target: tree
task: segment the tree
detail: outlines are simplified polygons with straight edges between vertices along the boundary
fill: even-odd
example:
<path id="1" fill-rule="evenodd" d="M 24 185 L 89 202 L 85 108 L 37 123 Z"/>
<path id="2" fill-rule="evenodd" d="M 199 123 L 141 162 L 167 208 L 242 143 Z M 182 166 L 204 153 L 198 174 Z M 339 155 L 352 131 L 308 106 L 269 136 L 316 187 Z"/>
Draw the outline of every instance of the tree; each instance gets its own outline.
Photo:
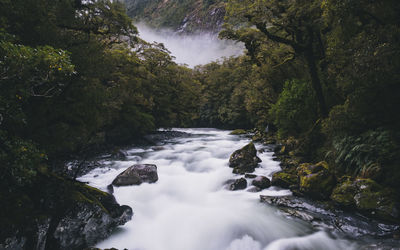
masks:
<path id="1" fill-rule="evenodd" d="M 315 0 L 286 0 L 282 1 L 274 0 L 259 0 L 255 1 L 245 0 L 233 0 L 228 2 L 224 30 L 219 34 L 226 38 L 244 41 L 251 55 L 258 46 L 261 46 L 255 42 L 261 40 L 253 34 L 262 34 L 264 39 L 277 43 L 286 45 L 290 50 L 291 58 L 286 58 L 287 61 L 297 56 L 301 56 L 306 62 L 313 89 L 316 95 L 318 102 L 319 110 L 321 117 L 326 117 L 328 113 L 327 107 L 319 74 L 320 70 L 318 64 L 325 56 L 324 48 L 321 34 L 324 28 L 322 18 L 321 1 Z M 246 32 L 246 30 L 254 30 L 254 26 L 259 32 Z"/>

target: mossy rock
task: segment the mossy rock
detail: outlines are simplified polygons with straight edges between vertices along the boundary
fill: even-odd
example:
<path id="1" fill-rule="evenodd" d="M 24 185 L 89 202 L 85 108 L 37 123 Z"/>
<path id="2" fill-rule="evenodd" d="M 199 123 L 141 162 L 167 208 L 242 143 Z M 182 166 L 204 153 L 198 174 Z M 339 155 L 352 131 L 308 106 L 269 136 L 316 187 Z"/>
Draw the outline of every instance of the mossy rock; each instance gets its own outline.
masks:
<path id="1" fill-rule="evenodd" d="M 230 131 L 230 135 L 242 135 L 247 134 L 246 130 L 242 129 L 237 129 L 233 130 L 231 133 Z"/>
<path id="2" fill-rule="evenodd" d="M 253 136 L 252 137 L 252 141 L 257 142 L 258 142 L 262 141 L 264 137 L 263 136 L 261 133 L 257 133 Z"/>
<path id="3" fill-rule="evenodd" d="M 400 218 L 399 209 L 399 205 L 396 201 L 394 194 L 394 190 L 384 188 L 371 179 L 362 179 L 360 178 L 355 180 L 355 185 L 357 188 L 357 192 L 354 197 L 355 202 L 357 209 L 364 211 L 370 211 L 371 214 L 376 216 L 379 218 L 398 222 Z"/>
<path id="4" fill-rule="evenodd" d="M 297 170 L 297 174 L 299 178 L 299 182 L 300 192 L 307 196 L 318 199 L 326 199 L 330 196 L 333 189 L 336 183 L 334 175 L 330 173 L 328 164 L 325 162 L 320 162 L 316 164 L 305 163 L 300 165 Z"/>
<path id="5" fill-rule="evenodd" d="M 237 150 L 230 156 L 229 163 L 229 167 L 236 169 L 233 173 L 244 173 L 253 172 L 256 167 L 261 160 L 257 157 L 257 151 L 253 143 L 251 142 L 242 148 L 238 150 Z"/>
<path id="6" fill-rule="evenodd" d="M 332 192 L 331 196 L 331 200 L 332 200 L 338 205 L 344 207 L 353 207 L 355 206 L 354 195 L 356 191 L 356 187 L 350 177 L 347 179 L 342 181 L 336 186 Z"/>
<path id="7" fill-rule="evenodd" d="M 33 244 L 39 246 L 45 244 L 49 246 L 49 249 L 81 249 L 90 245 L 94 245 L 98 241 L 107 237 L 119 225 L 126 223 L 132 216 L 132 209 L 126 206 L 120 206 L 112 195 L 99 190 L 82 183 L 67 179 L 49 172 L 42 171 L 38 176 L 38 180 L 31 189 L 23 190 L 18 190 L 12 193 L 4 193 L 0 192 L 0 198 L 6 198 L 8 203 L 1 208 L 8 216 L 0 216 L 0 221 L 6 230 L 1 230 L 0 237 L 0 245 L 4 242 L 16 236 L 18 240 L 27 237 L 31 237 L 31 242 L 25 244 Z M 51 218 L 59 218 L 54 225 L 50 227 Z M 31 245 L 25 245 L 16 249 L 31 249 Z"/>
<path id="8" fill-rule="evenodd" d="M 288 169 L 296 169 L 297 165 L 298 167 L 300 163 L 300 159 L 295 157 L 282 157 L 280 165 L 283 169 L 287 170 Z"/>
<path id="9" fill-rule="evenodd" d="M 340 182 L 340 184 L 332 191 L 331 199 L 337 204 L 344 207 L 354 208 L 363 213 L 365 213 L 384 220 L 394 222 L 399 222 L 400 217 L 399 210 L 399 206 L 394 196 L 394 190 L 384 188 L 373 180 L 364 178 L 359 178 L 353 181 L 349 177 L 345 180 Z"/>
<path id="10" fill-rule="evenodd" d="M 316 164 L 306 163 L 300 164 L 300 166 L 296 169 L 298 175 L 301 176 L 317 173 L 323 171 L 328 171 L 328 173 L 330 169 L 328 164 L 324 161 L 322 161 Z"/>
<path id="11" fill-rule="evenodd" d="M 288 188 L 293 185 L 297 185 L 298 183 L 298 179 L 297 175 L 288 173 L 281 171 L 282 172 L 277 172 L 273 174 L 271 182 L 272 187 L 273 186 L 278 186 L 284 188 Z"/>

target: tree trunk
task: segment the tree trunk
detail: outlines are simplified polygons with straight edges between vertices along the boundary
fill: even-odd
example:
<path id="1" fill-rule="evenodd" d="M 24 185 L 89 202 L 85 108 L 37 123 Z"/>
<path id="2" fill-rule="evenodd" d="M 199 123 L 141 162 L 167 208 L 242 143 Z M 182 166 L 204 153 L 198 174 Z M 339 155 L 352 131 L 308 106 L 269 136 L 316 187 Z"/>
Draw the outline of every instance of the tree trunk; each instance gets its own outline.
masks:
<path id="1" fill-rule="evenodd" d="M 306 53 L 305 51 L 305 56 L 311 79 L 312 86 L 315 92 L 317 98 L 320 114 L 322 118 L 323 118 L 327 117 L 328 113 L 324 97 L 320 80 L 318 74 L 317 65 L 316 67 L 315 59 L 313 55 L 313 52 L 309 51 L 307 51 Z"/>

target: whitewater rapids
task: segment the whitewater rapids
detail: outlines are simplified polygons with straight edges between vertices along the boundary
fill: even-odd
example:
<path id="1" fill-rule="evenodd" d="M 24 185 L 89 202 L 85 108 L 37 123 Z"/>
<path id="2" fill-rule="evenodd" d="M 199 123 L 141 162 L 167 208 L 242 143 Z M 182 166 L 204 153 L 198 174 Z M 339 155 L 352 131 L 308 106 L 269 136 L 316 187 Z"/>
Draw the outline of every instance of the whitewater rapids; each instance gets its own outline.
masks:
<path id="1" fill-rule="evenodd" d="M 188 135 L 171 139 L 152 147 L 132 148 L 127 150 L 128 158 L 122 161 L 103 161 L 103 165 L 78 179 L 92 186 L 105 190 L 115 177 L 131 165 L 139 163 L 157 164 L 159 180 L 152 184 L 145 183 L 138 186 L 114 187 L 114 195 L 120 204 L 128 205 L 133 208 L 134 215 L 132 220 L 114 232 L 111 237 L 99 243 L 96 247 L 136 250 L 288 250 L 316 249 L 333 250 L 354 248 L 350 242 L 340 239 L 335 239 L 323 231 L 316 232 L 307 223 L 285 217 L 276 209 L 259 201 L 260 194 L 274 196 L 291 195 L 289 190 L 272 187 L 257 193 L 253 193 L 246 190 L 236 191 L 228 191 L 225 184 L 227 180 L 241 177 L 232 173 L 232 169 L 228 167 L 228 160 L 231 153 L 249 143 L 249 139 L 239 136 L 229 135 L 229 131 L 213 129 L 173 129 L 177 131 L 188 133 Z M 273 173 L 280 170 L 279 163 L 272 160 L 272 152 L 266 151 L 258 154 L 262 161 L 254 174 L 271 177 Z M 260 144 L 255 144 L 258 150 L 267 148 Z M 251 179 L 247 179 L 250 188 Z"/>

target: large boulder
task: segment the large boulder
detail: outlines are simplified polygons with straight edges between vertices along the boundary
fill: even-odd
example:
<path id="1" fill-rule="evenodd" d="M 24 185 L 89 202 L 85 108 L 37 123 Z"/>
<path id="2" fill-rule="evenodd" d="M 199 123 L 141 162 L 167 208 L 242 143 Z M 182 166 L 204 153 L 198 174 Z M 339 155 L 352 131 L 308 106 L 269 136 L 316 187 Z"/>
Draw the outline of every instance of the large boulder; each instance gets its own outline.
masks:
<path id="1" fill-rule="evenodd" d="M 241 179 L 237 179 L 232 183 L 231 184 L 230 183 L 229 190 L 233 190 L 232 191 L 245 189 L 247 186 L 247 182 L 245 178 L 239 178 Z"/>
<path id="2" fill-rule="evenodd" d="M 117 186 L 139 185 L 143 183 L 144 182 L 149 183 L 153 183 L 157 181 L 158 180 L 157 167 L 156 165 L 152 164 L 136 164 L 130 167 L 120 174 L 113 180 L 112 185 Z"/>
<path id="3" fill-rule="evenodd" d="M 240 149 L 235 151 L 230 157 L 229 162 L 229 167 L 234 168 L 234 173 L 243 173 L 254 172 L 254 171 L 257 166 L 259 162 L 261 162 L 260 158 L 257 157 L 257 151 L 253 143 L 249 143 L 249 144 Z"/>
<path id="4" fill-rule="evenodd" d="M 307 196 L 317 199 L 328 199 L 336 183 L 334 175 L 330 172 L 329 167 L 327 163 L 323 161 L 316 164 L 305 163 L 300 165 L 297 169 L 297 174 L 299 178 L 299 184 L 300 192 Z"/>
<path id="5" fill-rule="evenodd" d="M 113 196 L 107 193 L 102 192 L 88 187 L 86 193 L 81 192 L 76 194 L 76 201 L 74 205 L 70 207 L 58 222 L 52 234 L 54 245 L 59 247 L 54 249 L 79 249 L 82 247 L 93 245 L 101 239 L 107 238 L 116 227 L 124 224 L 131 219 L 133 214 L 132 209 L 128 206 L 123 205 L 123 206 L 118 205 Z M 51 225 L 51 221 L 49 221 L 49 228 Z"/>
<path id="6" fill-rule="evenodd" d="M 297 175 L 281 171 L 273 174 L 272 178 L 271 183 L 272 186 L 276 186 L 284 188 L 288 188 L 293 185 L 297 185 L 298 183 L 298 179 Z"/>
<path id="7" fill-rule="evenodd" d="M 7 203 L 2 206 L 3 211 L 7 211 L 7 217 L 1 216 L 2 228 L 0 236 L 0 249 L 36 250 L 55 249 L 59 250 L 82 249 L 91 246 L 108 237 L 117 226 L 122 225 L 131 219 L 133 213 L 131 208 L 127 206 L 120 206 L 112 195 L 81 183 L 63 178 L 50 173 L 46 174 L 40 173 L 37 181 L 31 189 L 28 194 L 18 193 L 7 196 Z"/>
<path id="8" fill-rule="evenodd" d="M 271 185 L 270 181 L 267 177 L 263 176 L 258 176 L 252 181 L 252 185 L 261 189 L 269 188 Z"/>
<path id="9" fill-rule="evenodd" d="M 355 208 L 360 211 L 385 220 L 399 222 L 400 216 L 399 205 L 396 201 L 393 190 L 383 187 L 371 179 L 358 178 L 353 181 L 351 178 L 346 178 L 339 183 L 332 192 L 331 199 L 337 204 L 343 207 L 351 208 Z"/>
<path id="10" fill-rule="evenodd" d="M 355 203 L 354 196 L 357 192 L 357 188 L 353 181 L 352 181 L 350 176 L 345 176 L 340 179 L 339 178 L 339 183 L 334 189 L 330 197 L 336 204 L 342 207 L 346 208 L 355 207 Z"/>

